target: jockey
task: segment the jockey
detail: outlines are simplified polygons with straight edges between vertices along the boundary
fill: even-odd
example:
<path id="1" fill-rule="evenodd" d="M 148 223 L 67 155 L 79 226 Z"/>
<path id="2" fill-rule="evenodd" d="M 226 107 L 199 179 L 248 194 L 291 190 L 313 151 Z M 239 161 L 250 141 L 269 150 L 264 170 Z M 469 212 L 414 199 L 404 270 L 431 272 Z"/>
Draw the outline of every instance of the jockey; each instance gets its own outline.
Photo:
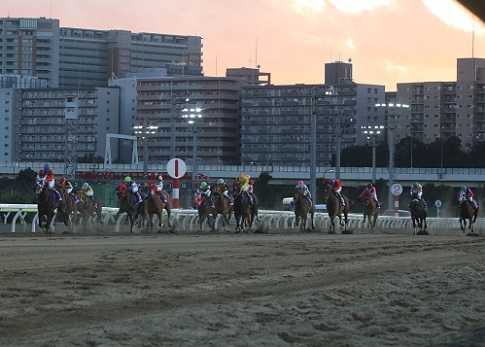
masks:
<path id="1" fill-rule="evenodd" d="M 413 199 L 422 200 L 423 188 L 421 184 L 419 183 L 414 183 L 411 188 L 411 198 Z"/>
<path id="2" fill-rule="evenodd" d="M 44 187 L 46 179 L 45 172 L 44 170 L 40 170 L 37 175 L 36 178 L 36 186 L 40 189 Z"/>
<path id="3" fill-rule="evenodd" d="M 359 199 L 373 199 L 376 203 L 378 208 L 380 208 L 380 204 L 378 200 L 377 193 L 375 186 L 371 183 L 369 183 L 363 192 L 360 194 Z"/>
<path id="4" fill-rule="evenodd" d="M 474 194 L 470 187 L 464 186 L 459 195 L 459 203 L 461 204 L 466 200 L 468 200 L 472 205 L 474 209 L 478 209 L 478 202 L 474 200 Z"/>
<path id="5" fill-rule="evenodd" d="M 340 202 L 342 207 L 345 207 L 346 205 L 345 200 L 342 194 L 341 193 L 343 187 L 341 182 L 339 179 L 335 179 L 333 182 L 333 191 L 335 195 L 336 195 Z"/>
<path id="6" fill-rule="evenodd" d="M 299 180 L 301 181 L 298 181 L 296 186 L 295 189 L 299 192 L 307 199 L 312 203 L 312 198 L 311 193 L 308 187 L 304 182 L 305 181 Z"/>
<path id="7" fill-rule="evenodd" d="M 224 179 L 221 178 L 217 180 L 217 186 L 220 190 L 225 198 L 229 200 L 231 202 L 232 200 L 229 194 L 229 188 L 227 184 L 225 183 Z"/>
<path id="8" fill-rule="evenodd" d="M 140 187 L 135 181 L 130 178 L 132 177 L 127 177 L 130 179 L 131 183 L 132 184 L 128 183 L 128 190 L 131 191 L 131 192 L 135 198 L 134 201 L 135 205 L 138 205 L 142 203 L 143 202 L 143 198 L 140 192 Z M 125 183 L 127 183 L 126 181 L 126 177 L 125 179 Z"/>
<path id="9" fill-rule="evenodd" d="M 117 193 L 119 199 L 126 195 L 128 188 L 128 184 L 131 183 L 131 177 L 128 176 L 123 179 L 123 180 L 117 187 L 116 189 Z"/>
<path id="10" fill-rule="evenodd" d="M 166 203 L 166 198 L 164 193 L 163 195 L 164 185 L 164 180 L 162 175 L 159 175 L 155 184 L 155 193 L 160 196 L 161 201 L 164 203 Z"/>
<path id="11" fill-rule="evenodd" d="M 51 173 L 46 176 L 46 183 L 47 189 L 53 193 L 57 200 L 57 202 L 60 201 L 62 201 L 62 197 L 60 193 L 55 189 L 55 178 L 53 174 Z"/>
<path id="12" fill-rule="evenodd" d="M 94 191 L 90 185 L 88 184 L 90 183 L 85 182 L 82 187 L 81 190 L 91 202 L 94 202 Z"/>
<path id="13" fill-rule="evenodd" d="M 210 186 L 207 182 L 203 181 L 200 185 L 199 190 L 200 188 L 201 196 L 210 204 L 208 205 L 212 208 L 214 208 L 214 204 L 211 197 L 211 190 Z"/>

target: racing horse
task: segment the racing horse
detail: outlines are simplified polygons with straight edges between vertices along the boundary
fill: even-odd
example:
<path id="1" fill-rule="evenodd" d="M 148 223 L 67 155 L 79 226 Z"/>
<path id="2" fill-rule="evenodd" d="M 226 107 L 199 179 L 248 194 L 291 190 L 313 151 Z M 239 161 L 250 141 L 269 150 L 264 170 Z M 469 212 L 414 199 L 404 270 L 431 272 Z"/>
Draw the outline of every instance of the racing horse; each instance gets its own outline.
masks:
<path id="1" fill-rule="evenodd" d="M 468 200 L 464 200 L 459 206 L 459 215 L 460 227 L 463 233 L 465 232 L 467 227 L 472 235 L 474 232 L 473 225 L 476 221 L 478 217 L 479 211 L 478 207 L 475 209 L 472 203 Z"/>
<path id="2" fill-rule="evenodd" d="M 36 189 L 38 210 L 38 220 L 39 226 L 44 232 L 48 233 L 52 231 L 52 225 L 58 209 L 61 207 L 61 202 L 56 195 L 55 191 L 51 190 L 44 186 L 44 187 Z M 66 222 L 66 218 L 64 218 L 64 222 L 67 226 Z"/>
<path id="3" fill-rule="evenodd" d="M 428 235 L 427 226 L 427 210 L 426 203 L 422 199 L 420 200 L 415 198 L 410 201 L 410 208 L 411 216 L 413 227 L 413 235 Z"/>
<path id="4" fill-rule="evenodd" d="M 343 206 L 340 200 L 334 191 L 331 181 L 324 182 L 323 197 L 326 202 L 327 207 L 327 211 L 330 221 L 329 234 L 335 234 L 336 230 L 335 219 L 338 218 L 340 226 L 344 228 L 342 232 L 344 234 L 352 233 L 348 229 L 349 220 L 348 217 L 350 209 L 350 201 L 346 197 L 342 195 L 346 206 Z"/>
<path id="5" fill-rule="evenodd" d="M 91 223 L 94 221 L 97 223 L 102 223 L 102 204 L 94 200 L 89 198 L 82 190 L 78 190 L 75 194 L 79 202 L 77 207 L 79 214 L 79 222 L 83 221 L 87 224 Z"/>
<path id="6" fill-rule="evenodd" d="M 373 229 L 376 227 L 379 214 L 379 208 L 377 202 L 371 197 L 369 197 L 364 200 L 365 208 L 364 206 L 363 219 L 364 226 L 365 224 L 367 219 L 367 227 L 371 229 Z"/>
<path id="7" fill-rule="evenodd" d="M 163 221 L 163 210 L 167 210 L 167 222 L 169 230 L 171 230 L 171 226 L 170 221 L 171 211 L 168 202 L 163 202 L 160 195 L 154 191 L 150 191 L 148 198 L 144 200 L 143 207 L 143 220 L 148 219 L 148 223 L 149 231 L 153 231 L 153 217 L 155 214 L 158 218 L 159 226 L 159 233 L 163 232 L 162 231 Z M 166 195 L 164 195 L 165 201 L 169 201 Z M 165 194 L 162 191 L 161 194 Z"/>
<path id="8" fill-rule="evenodd" d="M 78 199 L 74 194 L 68 193 L 66 189 L 60 186 L 59 191 L 60 195 L 61 193 L 62 200 L 60 204 L 59 210 L 60 210 L 63 216 L 64 220 L 64 224 L 69 227 L 71 232 L 74 231 L 74 226 L 76 222 L 78 211 L 77 207 Z"/>
<path id="9" fill-rule="evenodd" d="M 256 214 L 255 206 L 253 206 L 254 201 L 252 202 L 248 192 L 242 191 L 240 182 L 235 181 L 233 186 L 234 198 L 234 213 L 236 221 L 236 232 L 244 232 L 245 228 L 251 229 L 255 220 Z"/>
<path id="10" fill-rule="evenodd" d="M 313 203 L 309 199 L 305 197 L 301 191 L 297 191 L 294 196 L 295 216 L 295 224 L 297 227 L 300 226 L 300 231 L 305 231 L 307 228 L 307 220 L 309 213 L 311 220 L 311 230 L 315 229 L 314 221 L 314 217 L 315 211 Z"/>
<path id="11" fill-rule="evenodd" d="M 118 193 L 119 204 L 119 208 L 118 212 L 115 217 L 116 220 L 121 214 L 126 213 L 128 217 L 130 224 L 130 233 L 133 233 L 133 228 L 136 222 L 138 221 L 139 217 L 143 215 L 143 204 L 136 205 L 135 200 L 135 195 L 130 191 L 122 193 Z"/>
<path id="12" fill-rule="evenodd" d="M 194 199 L 193 203 L 198 212 L 198 219 L 199 229 L 202 233 L 204 223 L 207 221 L 207 223 L 213 232 L 215 231 L 215 225 L 217 214 L 217 212 L 213 202 L 213 196 L 207 197 L 200 192 L 198 192 L 194 195 Z"/>
<path id="13" fill-rule="evenodd" d="M 224 225 L 228 225 L 232 216 L 233 210 L 233 208 L 228 198 L 224 196 L 224 192 L 219 188 L 216 188 L 214 192 L 213 193 L 213 197 L 214 205 L 218 216 L 219 214 L 223 217 Z"/>

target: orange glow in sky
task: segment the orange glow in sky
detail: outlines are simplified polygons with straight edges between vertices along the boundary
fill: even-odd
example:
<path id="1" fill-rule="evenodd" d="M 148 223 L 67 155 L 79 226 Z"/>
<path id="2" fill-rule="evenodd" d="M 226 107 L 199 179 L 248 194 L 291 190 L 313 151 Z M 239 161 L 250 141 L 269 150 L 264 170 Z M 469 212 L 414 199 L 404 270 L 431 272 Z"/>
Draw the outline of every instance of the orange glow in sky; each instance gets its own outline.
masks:
<path id="1" fill-rule="evenodd" d="M 62 26 L 108 29 L 112 28 L 136 31 L 200 35 L 204 37 L 204 70 L 206 75 L 223 75 L 226 67 L 255 66 L 257 61 L 264 71 L 271 72 L 274 83 L 318 83 L 323 81 L 323 63 L 338 59 L 346 60 L 351 58 L 354 64 L 354 79 L 359 82 L 384 84 L 390 89 L 394 89 L 397 82 L 456 79 L 456 57 L 471 56 L 472 29 L 476 32 L 475 56 L 485 57 L 485 33 L 482 25 L 474 20 L 452 0 L 208 0 L 186 0 L 182 1 L 150 0 L 1 0 L 0 5 L 0 14 L 13 16 L 42 16 L 59 18 Z"/>

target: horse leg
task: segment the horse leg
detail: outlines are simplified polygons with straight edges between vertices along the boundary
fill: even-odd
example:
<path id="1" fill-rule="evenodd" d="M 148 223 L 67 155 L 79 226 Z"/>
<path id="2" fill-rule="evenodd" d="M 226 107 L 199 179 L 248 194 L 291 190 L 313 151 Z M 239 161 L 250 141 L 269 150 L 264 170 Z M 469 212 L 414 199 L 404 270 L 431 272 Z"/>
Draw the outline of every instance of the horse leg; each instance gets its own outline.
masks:
<path id="1" fill-rule="evenodd" d="M 313 209 L 311 212 L 311 229 L 314 230 L 315 230 L 314 217 L 314 215 L 315 213 Z"/>
<path id="2" fill-rule="evenodd" d="M 163 232 L 162 231 L 162 219 L 163 211 L 162 211 L 158 213 L 159 223 L 159 233 Z"/>

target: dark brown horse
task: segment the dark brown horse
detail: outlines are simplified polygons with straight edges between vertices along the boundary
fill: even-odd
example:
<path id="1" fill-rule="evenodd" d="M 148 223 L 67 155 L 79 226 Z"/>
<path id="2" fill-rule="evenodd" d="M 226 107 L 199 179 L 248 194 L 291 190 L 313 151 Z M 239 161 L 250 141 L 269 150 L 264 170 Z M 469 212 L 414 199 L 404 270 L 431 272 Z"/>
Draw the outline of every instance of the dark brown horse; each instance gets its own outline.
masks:
<path id="1" fill-rule="evenodd" d="M 377 222 L 379 214 L 379 210 L 377 202 L 371 197 L 364 199 L 365 209 L 364 208 L 363 218 L 364 216 L 363 221 L 364 225 L 365 225 L 367 219 L 367 224 L 368 228 L 373 229 L 376 227 Z"/>
<path id="2" fill-rule="evenodd" d="M 479 211 L 479 207 L 475 208 L 472 203 L 468 200 L 464 200 L 459 206 L 459 216 L 460 226 L 463 234 L 468 226 L 468 228 L 470 233 L 474 234 L 473 225 L 476 221 L 478 217 Z"/>
<path id="3" fill-rule="evenodd" d="M 171 227 L 170 220 L 171 211 L 168 202 L 163 202 L 159 194 L 152 192 L 147 199 L 143 202 L 143 220 L 148 219 L 148 223 L 149 231 L 153 231 L 153 216 L 157 215 L 159 224 L 159 233 L 161 233 L 163 224 L 162 220 L 163 216 L 163 210 L 167 210 L 167 224 L 170 231 Z M 166 200 L 168 198 L 165 196 Z"/>
<path id="4" fill-rule="evenodd" d="M 305 231 L 307 227 L 307 220 L 309 213 L 311 220 L 311 230 L 315 230 L 314 220 L 314 216 L 315 212 L 313 203 L 307 198 L 304 195 L 301 191 L 296 191 L 294 198 L 295 210 L 295 224 L 297 227 L 300 226 L 300 231 Z"/>
<path id="5" fill-rule="evenodd" d="M 119 209 L 117 214 L 115 218 L 117 219 L 121 214 L 126 213 L 128 217 L 130 224 L 130 233 L 133 233 L 133 228 L 135 224 L 138 220 L 143 214 L 143 204 L 135 205 L 135 199 L 134 194 L 129 191 L 122 194 L 118 194 L 119 204 Z"/>
<path id="6" fill-rule="evenodd" d="M 213 232 L 215 231 L 215 223 L 217 215 L 217 212 L 212 200 L 212 195 L 208 197 L 199 192 L 194 197 L 194 206 L 198 212 L 198 216 L 199 230 L 202 231 L 204 223 L 207 221 L 207 223 Z"/>
<path id="7" fill-rule="evenodd" d="M 251 198 L 248 192 L 242 191 L 241 188 L 240 182 L 236 181 L 233 186 L 234 198 L 234 213 L 236 221 L 236 232 L 243 232 L 247 228 L 251 229 L 255 219 L 256 215 L 255 208 L 251 202 Z"/>
<path id="8" fill-rule="evenodd" d="M 330 219 L 330 223 L 329 234 L 336 234 L 335 218 L 338 218 L 340 226 L 343 227 L 342 233 L 351 233 L 347 228 L 349 223 L 348 215 L 350 210 L 350 202 L 346 197 L 342 195 L 346 206 L 342 206 L 342 203 L 339 198 L 333 190 L 332 182 L 325 182 L 323 191 L 324 195 L 324 201 L 326 201 L 328 215 Z"/>
<path id="9" fill-rule="evenodd" d="M 428 235 L 427 226 L 427 207 L 425 202 L 421 198 L 421 200 L 414 198 L 410 204 L 410 208 L 411 216 L 413 227 L 413 234 L 424 235 Z"/>
<path id="10" fill-rule="evenodd" d="M 60 206 L 60 202 L 55 195 L 56 194 L 53 190 L 49 190 L 46 186 L 42 188 L 37 188 L 36 193 L 37 193 L 38 209 L 38 218 L 39 226 L 43 231 L 48 233 L 52 231 L 52 227 L 57 210 Z"/>

